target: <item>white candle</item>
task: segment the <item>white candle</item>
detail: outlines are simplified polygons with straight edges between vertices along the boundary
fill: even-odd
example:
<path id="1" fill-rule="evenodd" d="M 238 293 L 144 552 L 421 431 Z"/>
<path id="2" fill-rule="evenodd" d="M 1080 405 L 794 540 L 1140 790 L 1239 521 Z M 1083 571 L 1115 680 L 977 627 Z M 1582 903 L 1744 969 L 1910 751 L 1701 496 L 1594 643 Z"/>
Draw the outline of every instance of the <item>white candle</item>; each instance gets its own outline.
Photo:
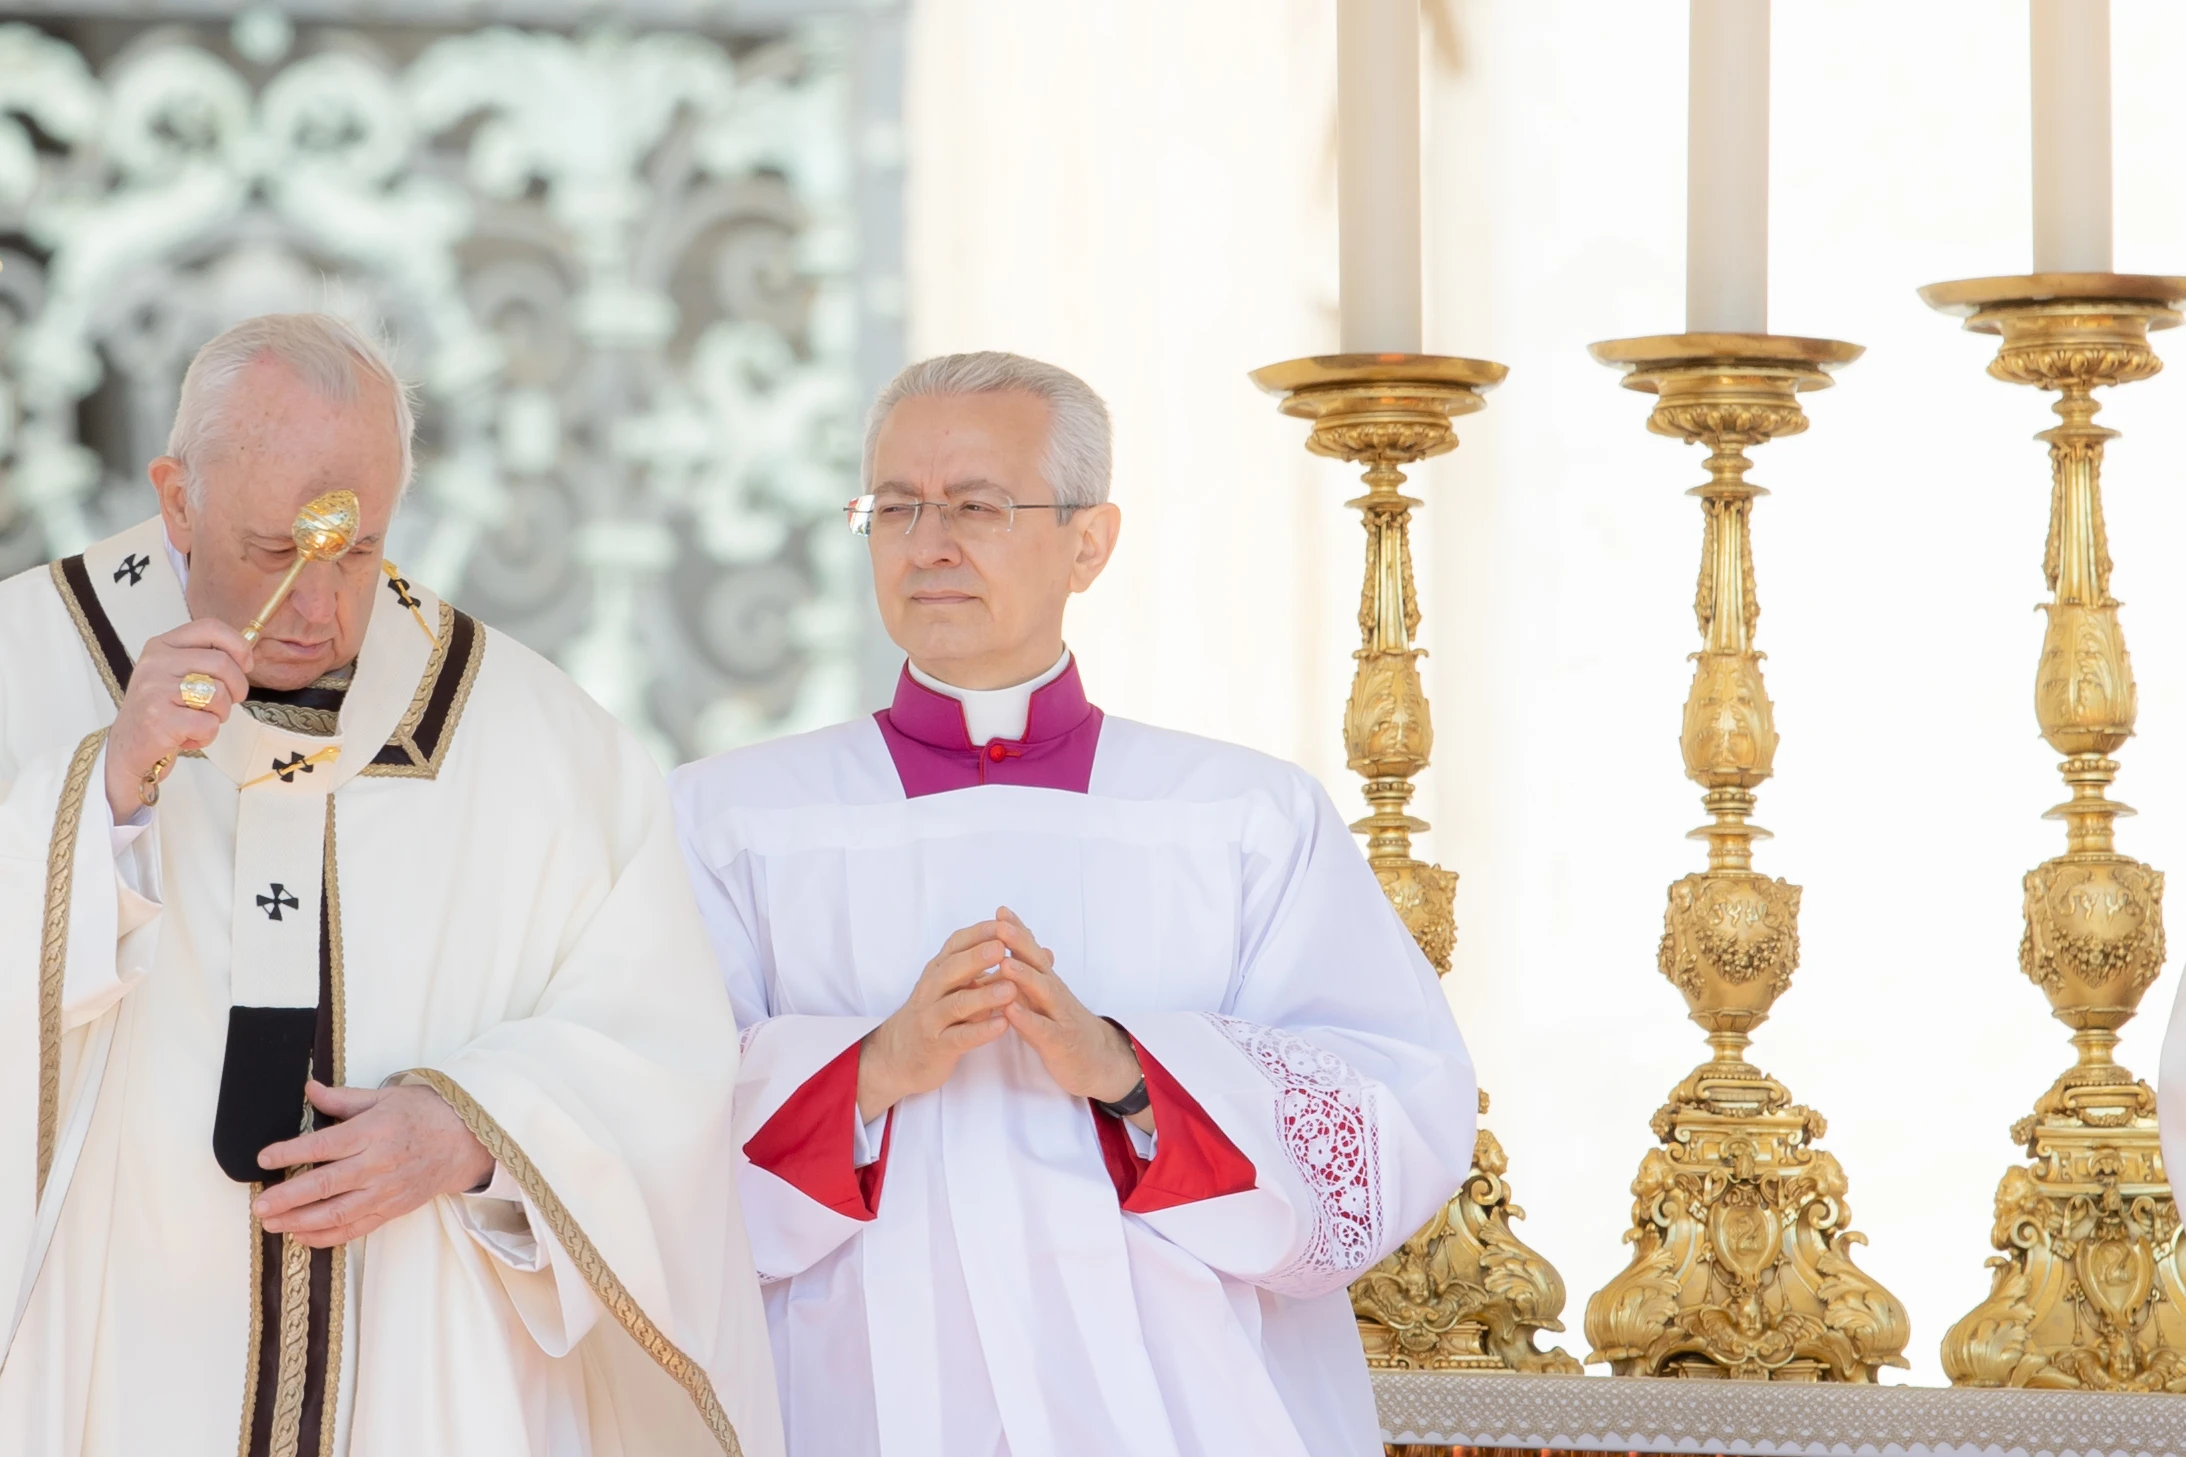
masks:
<path id="1" fill-rule="evenodd" d="M 1689 332 L 1767 332 L 1768 169 L 1770 0 L 1690 0 L 1686 327 Z"/>
<path id="2" fill-rule="evenodd" d="M 2031 0 L 2033 236 L 2034 268 L 2037 272 L 2110 272 L 2113 265 L 2109 0 Z"/>
<path id="3" fill-rule="evenodd" d="M 1338 166 L 1341 307 L 1340 348 L 1346 353 L 1418 353 L 1421 349 L 1421 205 L 1418 0 L 1338 0 L 1337 43 L 1339 135 Z"/>

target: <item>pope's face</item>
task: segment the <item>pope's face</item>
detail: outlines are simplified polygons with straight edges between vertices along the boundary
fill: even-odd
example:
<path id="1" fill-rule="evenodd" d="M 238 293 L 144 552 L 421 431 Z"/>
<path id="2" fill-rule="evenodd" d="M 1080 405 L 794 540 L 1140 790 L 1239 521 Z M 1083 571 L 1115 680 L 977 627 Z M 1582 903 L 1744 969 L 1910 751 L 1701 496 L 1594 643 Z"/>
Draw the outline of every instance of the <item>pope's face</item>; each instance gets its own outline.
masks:
<path id="1" fill-rule="evenodd" d="M 360 539 L 341 559 L 307 564 L 281 607 L 268 620 L 254 650 L 249 680 L 262 687 L 291 690 L 355 659 L 379 589 L 384 534 L 399 496 L 401 464 L 391 393 L 380 381 L 361 380 L 358 398 L 346 404 L 321 398 L 275 358 L 261 358 L 231 386 L 217 445 L 196 465 L 202 476 L 201 505 L 191 506 L 181 462 L 164 456 L 150 467 L 171 542 L 188 557 L 187 605 L 192 618 L 216 617 L 240 630 L 254 618 L 295 560 L 292 525 L 300 508 L 321 494 L 347 488 L 359 498 Z"/>
<path id="2" fill-rule="evenodd" d="M 1061 654 L 1063 613 L 1070 596 L 1091 586 L 1113 551 L 1121 514 L 1113 504 L 1077 509 L 1063 522 L 1041 468 L 1050 411 L 1045 401 L 1025 391 L 907 398 L 892 410 L 876 441 L 870 487 L 878 506 L 868 540 L 880 613 L 889 635 L 922 670 L 959 687 L 984 690 L 1023 682 L 1048 669 Z M 908 533 L 900 522 L 906 505 L 923 502 L 961 508 L 953 525 L 935 509 L 920 509 Z M 1016 504 L 1014 516 L 988 514 L 998 501 Z"/>

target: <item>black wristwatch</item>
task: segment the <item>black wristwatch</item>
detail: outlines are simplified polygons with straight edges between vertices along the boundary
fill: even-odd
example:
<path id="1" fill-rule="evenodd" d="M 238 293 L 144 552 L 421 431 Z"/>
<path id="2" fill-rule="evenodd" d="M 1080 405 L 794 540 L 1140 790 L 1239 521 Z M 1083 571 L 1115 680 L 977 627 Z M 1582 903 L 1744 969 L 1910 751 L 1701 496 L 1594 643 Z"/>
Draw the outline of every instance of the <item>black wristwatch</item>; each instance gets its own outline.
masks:
<path id="1" fill-rule="evenodd" d="M 1112 1102 L 1091 1100 L 1093 1107 L 1116 1118 L 1125 1118 L 1143 1111 L 1150 1106 L 1150 1096 L 1143 1075 L 1133 1088 L 1122 1098 Z"/>

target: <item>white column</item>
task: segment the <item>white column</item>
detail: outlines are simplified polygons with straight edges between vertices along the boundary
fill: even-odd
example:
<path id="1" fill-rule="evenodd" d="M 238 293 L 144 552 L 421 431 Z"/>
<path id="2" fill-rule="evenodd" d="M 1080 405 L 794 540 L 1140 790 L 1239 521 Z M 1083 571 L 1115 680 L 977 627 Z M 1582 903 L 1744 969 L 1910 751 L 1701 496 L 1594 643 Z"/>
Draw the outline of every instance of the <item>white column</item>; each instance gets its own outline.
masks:
<path id="1" fill-rule="evenodd" d="M 1688 190 L 1686 324 L 1688 332 L 1767 332 L 1767 289 L 1770 0 L 1691 0 L 1688 130 Z"/>
<path id="2" fill-rule="evenodd" d="M 2033 239 L 2034 269 L 2038 272 L 2110 272 L 2113 266 L 2109 0 L 2031 0 Z"/>
<path id="3" fill-rule="evenodd" d="M 1421 353 L 1421 200 L 1418 0 L 1337 0 L 1341 350 L 1347 353 Z"/>

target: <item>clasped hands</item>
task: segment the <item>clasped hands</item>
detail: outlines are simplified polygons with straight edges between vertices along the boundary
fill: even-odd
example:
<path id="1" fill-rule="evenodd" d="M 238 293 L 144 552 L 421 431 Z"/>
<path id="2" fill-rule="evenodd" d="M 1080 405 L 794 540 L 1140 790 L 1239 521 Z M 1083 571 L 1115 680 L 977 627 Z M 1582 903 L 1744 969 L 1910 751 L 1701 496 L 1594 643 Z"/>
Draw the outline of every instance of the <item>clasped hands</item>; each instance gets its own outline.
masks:
<path id="1" fill-rule="evenodd" d="M 964 1054 L 1015 1029 L 1032 1047 L 1061 1089 L 1072 1095 L 1109 1103 L 1126 1097 L 1143 1076 L 1132 1044 L 1118 1028 L 1088 1010 L 1054 971 L 1053 957 L 1006 906 L 992 920 L 958 930 L 925 968 L 904 1005 L 866 1037 L 861 1048 L 857 1089 L 860 1118 L 871 1122 L 901 1099 L 942 1086 Z M 437 1196 L 474 1190 L 490 1176 L 494 1160 L 439 1094 L 418 1085 L 372 1090 L 311 1083 L 305 1089 L 314 1109 L 343 1121 L 264 1148 L 258 1162 L 266 1170 L 313 1166 L 260 1192 L 252 1207 L 265 1230 L 291 1235 L 306 1246 L 329 1247 L 357 1239 Z M 1130 1117 L 1145 1132 L 1155 1131 L 1151 1108 Z"/>
<path id="2" fill-rule="evenodd" d="M 1089 1011 L 1055 972 L 1053 957 L 1014 913 L 1003 906 L 993 919 L 956 931 L 924 969 L 905 1004 L 862 1041 L 857 1088 L 860 1119 L 869 1122 L 906 1097 L 941 1087 L 966 1053 L 1014 1030 L 1031 1046 L 1057 1084 L 1070 1095 L 1111 1103 L 1127 1097 L 1143 1074 L 1131 1042 L 1117 1027 Z M 1151 1108 L 1130 1116 L 1146 1132 L 1155 1131 Z"/>

